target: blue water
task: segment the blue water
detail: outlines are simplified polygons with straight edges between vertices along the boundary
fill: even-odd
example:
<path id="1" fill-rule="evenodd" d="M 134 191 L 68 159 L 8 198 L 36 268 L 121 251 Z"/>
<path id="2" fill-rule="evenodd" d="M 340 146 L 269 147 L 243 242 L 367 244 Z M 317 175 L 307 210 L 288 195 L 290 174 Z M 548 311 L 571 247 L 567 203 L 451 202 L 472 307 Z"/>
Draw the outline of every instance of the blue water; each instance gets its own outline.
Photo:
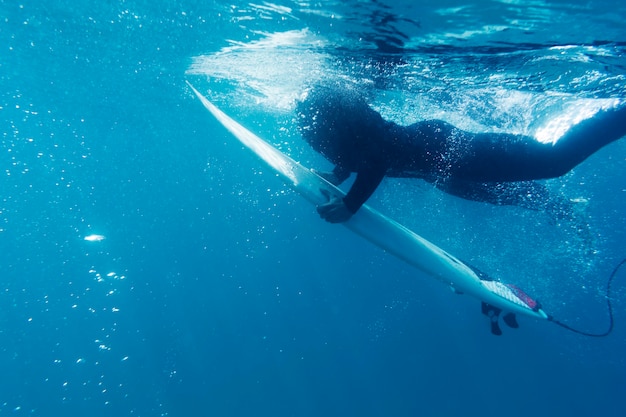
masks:
<path id="1" fill-rule="evenodd" d="M 426 118 L 442 118 L 469 130 L 544 134 L 553 120 L 565 123 L 577 114 L 622 104 L 626 99 L 626 7 L 622 1 L 426 1 L 230 2 L 208 1 L 0 1 L 0 165 L 0 415 L 59 416 L 557 416 L 625 416 L 626 273 L 620 270 L 614 281 L 615 331 L 605 339 L 579 337 L 550 323 L 520 317 L 521 329 L 492 337 L 476 299 L 451 293 L 445 286 L 396 260 L 341 227 L 323 223 L 309 206 L 247 153 L 212 119 L 185 85 L 187 79 L 247 126 L 305 164 L 323 169 L 327 163 L 303 143 L 293 121 L 293 103 L 308 83 L 339 77 L 367 88 L 373 105 L 387 118 L 405 124 Z M 559 319 L 589 331 L 604 331 L 608 325 L 604 295 L 607 276 L 626 253 L 626 140 L 604 148 L 565 177 L 545 182 L 556 193 L 584 201 L 585 232 L 564 221 L 555 225 L 542 213 L 465 201 L 441 193 L 418 180 L 385 180 L 370 204 L 494 276 L 522 286 Z"/>

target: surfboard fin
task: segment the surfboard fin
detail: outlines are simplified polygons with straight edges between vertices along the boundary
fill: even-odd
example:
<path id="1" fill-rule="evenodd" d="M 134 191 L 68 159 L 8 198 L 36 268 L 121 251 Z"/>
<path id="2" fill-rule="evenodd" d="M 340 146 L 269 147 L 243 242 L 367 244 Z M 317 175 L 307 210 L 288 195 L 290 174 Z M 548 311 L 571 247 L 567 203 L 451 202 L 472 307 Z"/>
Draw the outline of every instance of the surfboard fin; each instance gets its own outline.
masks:
<path id="1" fill-rule="evenodd" d="M 490 322 L 491 329 L 491 333 L 498 336 L 502 335 L 502 331 L 499 325 L 499 317 L 502 310 L 498 308 L 488 304 L 484 302 L 481 302 L 481 310 L 482 314 L 483 314 L 489 318 Z"/>
<path id="2" fill-rule="evenodd" d="M 502 310 L 487 303 L 481 301 L 481 312 L 490 319 L 491 333 L 498 336 L 502 335 L 502 331 L 499 325 L 499 318 Z M 503 320 L 508 327 L 513 328 L 519 328 L 519 325 L 517 321 L 514 313 L 507 313 L 503 316 Z"/>
<path id="3" fill-rule="evenodd" d="M 508 313 L 503 316 L 503 321 L 511 328 L 515 328 L 515 329 L 519 328 L 519 325 L 516 319 L 516 315 L 512 313 Z"/>
<path id="4" fill-rule="evenodd" d="M 494 316 L 491 321 L 491 333 L 494 335 L 498 336 L 502 335 L 502 332 L 500 327 L 496 316 Z"/>

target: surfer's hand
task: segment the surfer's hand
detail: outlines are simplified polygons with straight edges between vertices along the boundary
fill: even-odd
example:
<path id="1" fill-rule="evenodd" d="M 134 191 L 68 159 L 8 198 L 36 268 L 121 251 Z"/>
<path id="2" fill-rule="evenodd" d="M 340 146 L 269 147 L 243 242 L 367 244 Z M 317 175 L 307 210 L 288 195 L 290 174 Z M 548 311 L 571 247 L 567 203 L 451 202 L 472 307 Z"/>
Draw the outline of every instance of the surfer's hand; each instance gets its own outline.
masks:
<path id="1" fill-rule="evenodd" d="M 344 222 L 350 219 L 353 214 L 345 205 L 342 199 L 338 198 L 332 198 L 329 202 L 321 205 L 317 206 L 317 210 L 321 217 L 323 219 L 331 223 L 339 223 Z"/>

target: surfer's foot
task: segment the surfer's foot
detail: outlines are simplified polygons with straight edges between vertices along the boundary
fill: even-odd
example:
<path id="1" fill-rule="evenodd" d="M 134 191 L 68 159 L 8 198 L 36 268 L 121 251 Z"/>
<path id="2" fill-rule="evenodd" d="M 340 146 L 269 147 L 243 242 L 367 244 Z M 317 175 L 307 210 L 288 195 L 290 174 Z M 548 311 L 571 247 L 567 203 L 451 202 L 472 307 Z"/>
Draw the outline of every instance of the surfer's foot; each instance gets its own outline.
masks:
<path id="1" fill-rule="evenodd" d="M 516 319 L 516 316 L 512 313 L 508 313 L 503 316 L 503 320 L 509 327 L 514 328 L 519 328 L 519 325 Z"/>

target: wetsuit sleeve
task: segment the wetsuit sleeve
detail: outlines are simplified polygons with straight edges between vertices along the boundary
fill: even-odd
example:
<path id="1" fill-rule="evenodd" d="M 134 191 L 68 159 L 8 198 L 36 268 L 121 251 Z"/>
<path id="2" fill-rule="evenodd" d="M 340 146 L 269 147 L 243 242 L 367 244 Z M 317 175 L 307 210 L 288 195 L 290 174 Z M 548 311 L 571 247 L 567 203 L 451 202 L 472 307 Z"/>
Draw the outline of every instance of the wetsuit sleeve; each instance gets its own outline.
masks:
<path id="1" fill-rule="evenodd" d="M 344 203 L 350 212 L 356 213 L 358 210 L 374 192 L 382 180 L 386 172 L 386 168 L 382 163 L 367 170 L 360 172 L 358 172 L 354 183 L 344 199 Z"/>
<path id="2" fill-rule="evenodd" d="M 333 171 L 333 175 L 334 174 L 337 181 L 337 184 L 340 184 L 344 182 L 350 175 L 350 171 L 346 169 L 340 165 L 336 165 Z"/>

